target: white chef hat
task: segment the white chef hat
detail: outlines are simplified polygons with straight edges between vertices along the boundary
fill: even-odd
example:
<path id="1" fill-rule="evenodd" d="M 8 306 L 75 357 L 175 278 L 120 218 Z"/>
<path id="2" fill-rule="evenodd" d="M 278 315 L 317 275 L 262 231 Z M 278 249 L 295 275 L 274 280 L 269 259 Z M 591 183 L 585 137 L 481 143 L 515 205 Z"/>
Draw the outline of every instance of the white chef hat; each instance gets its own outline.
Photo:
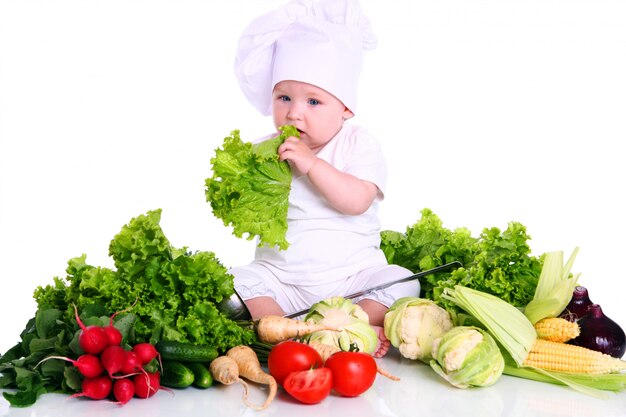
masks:
<path id="1" fill-rule="evenodd" d="M 235 62 L 235 74 L 245 95 L 252 105 L 264 115 L 271 115 L 272 90 L 277 83 L 284 80 L 302 81 L 319 87 L 334 95 L 354 113 L 357 106 L 357 87 L 364 51 L 374 49 L 377 41 L 372 29 L 357 0 L 293 0 L 279 8 L 252 21 L 240 37 Z"/>

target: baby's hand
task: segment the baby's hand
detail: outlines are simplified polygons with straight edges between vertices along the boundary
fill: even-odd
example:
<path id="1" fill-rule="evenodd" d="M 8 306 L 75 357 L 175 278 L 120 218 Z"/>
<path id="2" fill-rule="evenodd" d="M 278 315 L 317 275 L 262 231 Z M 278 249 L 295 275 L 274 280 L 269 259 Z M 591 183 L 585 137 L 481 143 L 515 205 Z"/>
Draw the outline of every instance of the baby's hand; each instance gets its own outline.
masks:
<path id="1" fill-rule="evenodd" d="M 282 161 L 287 160 L 292 168 L 298 172 L 299 174 L 306 175 L 312 167 L 317 159 L 317 157 L 309 147 L 298 138 L 294 137 L 289 137 L 279 146 L 278 151 L 279 159 Z"/>

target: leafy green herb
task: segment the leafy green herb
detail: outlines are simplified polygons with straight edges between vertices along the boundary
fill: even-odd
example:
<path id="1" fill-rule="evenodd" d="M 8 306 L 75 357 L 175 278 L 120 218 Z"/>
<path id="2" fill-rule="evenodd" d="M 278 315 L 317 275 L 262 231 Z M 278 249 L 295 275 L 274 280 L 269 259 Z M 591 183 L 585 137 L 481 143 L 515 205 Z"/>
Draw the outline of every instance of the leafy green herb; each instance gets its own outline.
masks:
<path id="1" fill-rule="evenodd" d="M 292 175 L 288 162 L 278 160 L 277 149 L 287 137 L 293 136 L 300 137 L 296 127 L 287 125 L 280 128 L 281 134 L 274 138 L 255 144 L 242 141 L 238 130 L 233 131 L 230 136 L 225 138 L 221 149 L 216 149 L 215 155 L 211 160 L 213 175 L 205 180 L 206 189 L 205 194 L 215 216 L 221 219 L 226 226 L 233 226 L 233 234 L 240 238 L 246 233 L 249 240 L 258 235 L 260 244 L 278 245 L 280 249 L 286 249 L 290 244 L 286 241 L 288 200 L 291 186 Z"/>
<path id="2" fill-rule="evenodd" d="M 80 391 L 82 378 L 74 366 L 60 360 L 48 360 L 40 363 L 41 360 L 49 356 L 59 356 L 77 359 L 82 353 L 77 341 L 80 330 L 74 319 L 65 319 L 61 310 L 54 308 L 42 308 L 37 310 L 35 317 L 30 320 L 20 335 L 21 340 L 0 358 L 0 388 L 12 388 L 14 392 L 3 392 L 3 396 L 13 407 L 25 407 L 34 404 L 41 395 L 49 392 L 72 393 Z M 109 325 L 109 316 L 99 316 L 90 314 L 99 314 L 105 311 L 101 306 L 92 306 L 83 310 L 83 320 L 90 325 Z M 124 340 L 128 340 L 136 317 L 131 312 L 122 316 L 114 322 L 114 326 L 121 332 Z"/>

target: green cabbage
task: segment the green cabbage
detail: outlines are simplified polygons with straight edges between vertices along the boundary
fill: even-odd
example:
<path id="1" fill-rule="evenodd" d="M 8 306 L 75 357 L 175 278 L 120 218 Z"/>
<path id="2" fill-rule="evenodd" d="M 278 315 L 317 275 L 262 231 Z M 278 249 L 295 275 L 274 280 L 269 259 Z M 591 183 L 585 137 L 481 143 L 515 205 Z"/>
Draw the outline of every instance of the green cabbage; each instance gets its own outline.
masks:
<path id="1" fill-rule="evenodd" d="M 314 332 L 305 338 L 310 342 L 318 342 L 337 347 L 345 352 L 355 348 L 359 351 L 373 354 L 378 343 L 378 335 L 370 324 L 368 315 L 360 306 L 340 296 L 335 296 L 319 302 L 311 307 L 304 320 L 327 325 L 339 330 L 337 331 L 327 330 Z"/>
<path id="2" fill-rule="evenodd" d="M 445 310 L 437 305 L 433 301 L 416 297 L 405 297 L 397 300 L 391 305 L 384 318 L 384 329 L 385 335 L 394 347 L 398 348 L 401 355 L 409 359 L 426 361 L 431 360 L 432 342 L 454 326 L 450 314 Z"/>
<path id="3" fill-rule="evenodd" d="M 495 341 L 489 333 L 477 327 L 471 326 L 457 326 L 448 331 L 441 337 L 435 340 L 433 347 L 433 358 L 430 362 L 430 366 L 442 377 L 454 386 L 459 388 L 478 387 L 484 387 L 492 385 L 499 379 L 503 372 L 505 363 L 504 358 Z"/>
<path id="4" fill-rule="evenodd" d="M 258 235 L 260 244 L 278 245 L 280 249 L 286 249 L 290 244 L 286 241 L 288 200 L 291 186 L 292 173 L 287 161 L 279 161 L 277 149 L 287 137 L 293 136 L 300 137 L 296 127 L 287 125 L 280 127 L 281 135 L 256 144 L 241 141 L 238 129 L 233 131 L 230 136 L 225 138 L 221 149 L 216 149 L 215 155 L 211 160 L 213 175 L 205 180 L 205 193 L 214 215 L 222 220 L 225 226 L 233 226 L 233 234 L 240 238 L 246 233 L 249 240 Z"/>

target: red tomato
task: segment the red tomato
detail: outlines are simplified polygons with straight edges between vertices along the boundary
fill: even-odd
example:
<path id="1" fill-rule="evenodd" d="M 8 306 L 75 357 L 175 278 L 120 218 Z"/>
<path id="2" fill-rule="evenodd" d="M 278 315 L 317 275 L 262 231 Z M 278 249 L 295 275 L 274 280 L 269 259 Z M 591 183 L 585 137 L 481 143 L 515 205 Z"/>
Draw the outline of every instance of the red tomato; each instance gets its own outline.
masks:
<path id="1" fill-rule="evenodd" d="M 322 366 L 323 362 L 318 352 L 313 348 L 306 344 L 289 340 L 277 344 L 273 347 L 268 356 L 268 369 L 270 374 L 274 377 L 278 384 L 283 385 L 284 381 L 291 372 L 298 371 L 308 370 L 312 368 L 318 368 Z"/>
<path id="2" fill-rule="evenodd" d="M 352 397 L 358 396 L 369 389 L 373 384 L 377 374 L 377 363 L 371 355 L 363 352 L 353 352 L 343 351 L 332 354 L 325 362 L 325 367 L 329 368 L 332 372 L 333 380 L 333 389 L 339 394 L 343 396 Z"/>
<path id="3" fill-rule="evenodd" d="M 329 368 L 318 368 L 301 371 L 297 371 L 290 373 L 284 382 L 283 388 L 293 397 L 299 401 L 306 404 L 316 404 L 320 402 L 330 394 L 332 387 L 332 373 Z"/>

